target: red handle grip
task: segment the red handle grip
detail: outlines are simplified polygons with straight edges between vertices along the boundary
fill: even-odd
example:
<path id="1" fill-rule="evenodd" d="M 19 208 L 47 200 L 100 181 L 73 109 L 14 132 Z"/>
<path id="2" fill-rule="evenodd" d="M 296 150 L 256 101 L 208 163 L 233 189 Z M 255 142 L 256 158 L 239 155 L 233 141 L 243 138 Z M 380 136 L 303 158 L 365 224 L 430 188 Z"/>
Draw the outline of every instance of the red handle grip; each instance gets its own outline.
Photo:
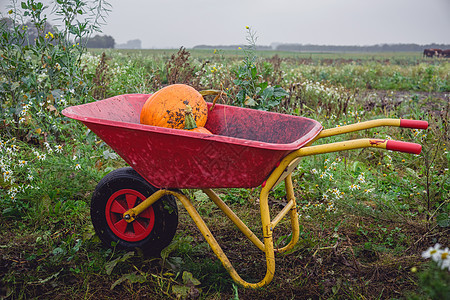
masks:
<path id="1" fill-rule="evenodd" d="M 423 129 L 427 129 L 428 127 L 428 122 L 426 121 L 417 120 L 413 120 L 401 119 L 400 122 L 400 127 L 406 128 Z"/>
<path id="2" fill-rule="evenodd" d="M 389 150 L 402 152 L 416 154 L 420 154 L 422 149 L 422 147 L 420 144 L 405 142 L 390 140 L 388 140 L 386 144 L 386 149 Z"/>

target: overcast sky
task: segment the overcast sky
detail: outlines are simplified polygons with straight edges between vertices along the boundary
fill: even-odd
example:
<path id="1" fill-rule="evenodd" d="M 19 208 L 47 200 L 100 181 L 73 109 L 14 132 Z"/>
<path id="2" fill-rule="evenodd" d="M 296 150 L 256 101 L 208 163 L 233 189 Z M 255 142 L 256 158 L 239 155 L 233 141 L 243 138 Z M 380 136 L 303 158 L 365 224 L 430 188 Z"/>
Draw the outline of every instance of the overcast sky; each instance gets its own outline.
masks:
<path id="1" fill-rule="evenodd" d="M 116 43 L 124 43 L 132 39 L 141 39 L 143 48 L 178 48 L 182 46 L 189 48 L 199 44 L 218 45 L 241 44 L 245 43 L 245 26 L 249 26 L 257 33 L 259 45 L 269 45 L 273 43 L 288 43 L 342 45 L 370 45 L 386 43 L 415 43 L 419 44 L 438 43 L 450 44 L 450 0 L 219 0 L 108 0 L 112 7 L 112 11 L 107 18 L 107 24 L 103 28 L 103 33 L 114 37 Z M 5 7 L 11 0 L 0 0 L 3 15 L 6 11 Z"/>

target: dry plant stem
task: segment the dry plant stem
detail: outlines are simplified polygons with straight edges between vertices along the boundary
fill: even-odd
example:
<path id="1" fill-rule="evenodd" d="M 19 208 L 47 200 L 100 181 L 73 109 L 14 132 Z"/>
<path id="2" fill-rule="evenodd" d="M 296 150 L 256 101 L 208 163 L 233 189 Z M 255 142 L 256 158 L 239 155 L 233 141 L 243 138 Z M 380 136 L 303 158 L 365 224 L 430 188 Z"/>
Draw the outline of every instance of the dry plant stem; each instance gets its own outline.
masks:
<path id="1" fill-rule="evenodd" d="M 426 185 L 427 205 L 427 213 L 428 211 L 427 221 L 431 220 L 435 213 L 431 214 L 430 215 L 431 205 L 430 184 L 431 186 L 430 169 L 431 167 L 434 163 L 436 159 L 440 149 L 440 145 L 437 145 L 436 150 L 431 160 L 429 157 L 431 152 L 431 148 L 424 156 L 425 162 L 424 164 L 426 177 Z"/>
<path id="2" fill-rule="evenodd" d="M 222 93 L 219 94 L 214 98 L 213 103 L 210 109 L 211 112 L 215 106 L 217 100 L 220 98 L 221 94 Z"/>
<path id="3" fill-rule="evenodd" d="M 317 254 L 319 250 L 335 249 L 336 249 L 339 243 L 338 241 L 334 244 L 336 245 L 330 246 L 317 248 L 313 255 L 312 255 L 313 257 Z"/>
<path id="4" fill-rule="evenodd" d="M 226 96 L 227 94 L 221 90 L 203 90 L 199 92 L 202 96 L 212 95 L 216 95 L 212 103 L 212 107 L 211 105 L 210 110 L 211 112 L 215 106 L 216 103 L 219 98 L 221 98 L 222 95 L 224 95 Z"/>
<path id="5" fill-rule="evenodd" d="M 352 256 L 352 258 L 354 266 L 357 271 L 358 275 L 358 279 L 361 284 L 362 284 L 361 277 L 361 271 L 359 267 L 359 265 L 354 252 L 353 250 L 353 246 L 350 237 L 349 238 L 346 234 L 346 237 L 350 245 L 350 248 L 349 246 Z"/>
<path id="6" fill-rule="evenodd" d="M 437 209 L 436 207 L 436 210 L 430 215 L 430 219 L 432 219 L 436 214 L 442 206 L 450 201 L 450 199 L 448 199 L 446 200 L 439 205 Z"/>
<path id="7" fill-rule="evenodd" d="M 412 246 L 416 245 L 418 243 L 422 240 L 439 225 L 436 225 L 430 229 L 424 234 L 415 242 L 409 247 L 404 251 L 406 252 L 412 248 Z"/>

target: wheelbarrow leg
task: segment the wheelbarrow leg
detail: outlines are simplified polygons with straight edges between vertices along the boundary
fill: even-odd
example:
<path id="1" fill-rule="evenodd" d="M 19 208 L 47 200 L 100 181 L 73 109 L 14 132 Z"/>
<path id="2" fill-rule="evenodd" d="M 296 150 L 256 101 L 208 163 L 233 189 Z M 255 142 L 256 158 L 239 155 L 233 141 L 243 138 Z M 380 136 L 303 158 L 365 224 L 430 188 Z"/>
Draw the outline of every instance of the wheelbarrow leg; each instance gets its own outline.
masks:
<path id="1" fill-rule="evenodd" d="M 137 206 L 124 213 L 124 218 L 127 222 L 131 222 L 137 215 L 159 199 L 161 197 L 169 194 L 175 196 L 181 202 L 192 219 L 208 243 L 215 254 L 219 259 L 234 281 L 246 288 L 258 288 L 266 285 L 271 282 L 274 276 L 275 268 L 275 262 L 273 242 L 272 231 L 272 225 L 270 222 L 270 217 L 268 203 L 268 191 L 260 194 L 261 218 L 263 227 L 264 245 L 255 241 L 256 236 L 250 239 L 260 248 L 263 248 L 266 258 L 266 266 L 267 268 L 265 277 L 259 282 L 255 283 L 250 283 L 242 279 L 233 266 L 214 237 L 204 221 L 199 214 L 188 197 L 179 192 L 170 190 L 160 190 L 156 192 Z M 240 224 L 240 231 L 245 225 Z M 233 215 L 229 211 L 227 214 Z M 243 222 L 234 222 L 239 224 Z M 226 209 L 222 208 L 222 210 L 227 211 Z M 230 219 L 234 218 L 229 216 Z"/>
<path id="2" fill-rule="evenodd" d="M 209 189 L 203 189 L 202 191 L 221 209 L 224 213 L 238 228 L 250 241 L 262 251 L 264 251 L 264 245 L 258 237 L 254 234 L 252 230 L 247 227 L 245 223 L 243 223 L 239 217 L 227 206 L 213 190 Z"/>
<path id="3" fill-rule="evenodd" d="M 286 195 L 289 207 L 289 211 L 292 233 L 291 240 L 287 245 L 281 248 L 274 250 L 278 253 L 282 253 L 291 250 L 297 243 L 299 239 L 299 226 L 298 213 L 296 203 L 292 181 L 292 172 L 285 179 L 285 185 Z M 271 222 L 276 224 L 276 217 Z M 279 215 L 284 215 L 283 212 Z"/>
<path id="4" fill-rule="evenodd" d="M 263 221 L 264 249 L 266 260 L 267 269 L 265 277 L 259 283 L 250 283 L 242 279 L 233 266 L 201 217 L 191 202 L 185 195 L 176 192 L 175 196 L 180 200 L 187 211 L 216 255 L 235 282 L 247 288 L 258 288 L 270 283 L 273 278 L 275 269 L 275 263 L 273 243 L 272 232 L 268 207 L 267 193 L 264 199 L 260 199 L 262 203 L 261 205 L 266 208 L 261 210 L 261 217 Z"/>
<path id="5" fill-rule="evenodd" d="M 275 252 L 284 252 L 292 249 L 299 239 L 299 222 L 292 181 L 292 175 L 288 174 L 285 179 L 286 192 L 288 203 L 284 209 L 272 220 L 271 219 L 268 201 L 268 196 L 271 190 L 284 169 L 278 168 L 268 180 L 266 185 L 261 189 L 260 198 L 260 209 L 263 239 L 263 243 L 239 218 L 212 190 L 208 189 L 203 190 L 209 197 L 225 214 L 238 228 L 242 232 L 265 254 L 266 262 L 266 273 L 264 277 L 260 282 L 254 283 L 250 283 L 242 279 L 233 266 L 207 226 L 193 205 L 190 199 L 180 192 L 169 190 L 159 190 L 137 206 L 124 213 L 124 218 L 127 222 L 131 222 L 138 215 L 161 197 L 169 194 L 178 198 L 208 243 L 215 254 L 219 259 L 234 281 L 246 288 L 258 288 L 266 285 L 272 281 L 275 271 Z M 273 234 L 273 230 L 281 220 L 289 212 L 292 231 L 292 237 L 290 242 L 285 247 L 274 250 Z"/>

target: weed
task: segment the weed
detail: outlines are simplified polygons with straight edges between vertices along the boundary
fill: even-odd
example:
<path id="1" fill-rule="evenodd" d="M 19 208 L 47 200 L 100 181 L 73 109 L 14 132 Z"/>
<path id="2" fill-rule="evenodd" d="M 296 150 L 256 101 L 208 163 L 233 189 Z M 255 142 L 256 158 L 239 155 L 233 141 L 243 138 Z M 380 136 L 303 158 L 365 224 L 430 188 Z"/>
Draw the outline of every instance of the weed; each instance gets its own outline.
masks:
<path id="1" fill-rule="evenodd" d="M 244 50 L 245 54 L 245 57 L 242 63 L 235 72 L 236 78 L 233 82 L 239 89 L 239 90 L 235 97 L 236 105 L 244 107 L 245 105 L 256 109 L 269 110 L 279 105 L 282 99 L 289 95 L 281 86 L 269 86 L 268 82 L 263 81 L 263 76 L 259 73 L 257 64 L 258 64 L 257 58 L 255 50 L 257 37 L 255 32 L 251 28 L 247 26 L 247 37 L 248 47 Z"/>
<path id="2" fill-rule="evenodd" d="M 54 11 L 62 20 L 62 28 L 54 27 L 48 29 L 46 12 L 48 7 L 39 2 L 32 0 L 28 0 L 19 7 L 14 0 L 10 12 L 11 18 L 1 22 L 0 27 L 2 38 L 0 44 L 1 57 L 0 64 L 1 83 L 0 112 L 5 120 L 3 129 L 12 135 L 20 138 L 35 135 L 36 131 L 40 134 L 49 133 L 53 136 L 59 136 L 58 132 L 62 119 L 59 113 L 65 106 L 76 103 L 81 99 L 86 100 L 87 85 L 88 81 L 83 74 L 80 66 L 82 54 L 87 50 L 78 43 L 73 44 L 74 41 L 87 37 L 98 28 L 98 20 L 102 18 L 107 10 L 101 9 L 102 5 L 106 5 L 104 1 L 97 2 L 98 11 L 87 12 L 87 3 L 80 1 L 59 1 L 55 3 Z M 93 18 L 94 22 L 89 21 L 83 18 Z"/>
<path id="3" fill-rule="evenodd" d="M 166 65 L 167 83 L 170 84 L 180 83 L 184 84 L 188 84 L 192 86 L 197 89 L 201 88 L 200 87 L 199 80 L 205 71 L 205 66 L 207 62 L 201 65 L 197 72 L 196 70 L 196 66 L 192 66 L 190 62 L 190 53 L 182 46 L 177 53 L 172 55 L 170 59 Z"/>
<path id="4" fill-rule="evenodd" d="M 230 188 L 232 189 L 227 189 L 227 194 L 223 195 L 223 200 L 231 204 L 240 204 L 242 205 L 247 203 L 251 193 L 251 190 L 242 188 L 238 189 Z"/>
<path id="5" fill-rule="evenodd" d="M 92 96 L 93 98 L 98 100 L 105 99 L 107 95 L 107 87 L 111 79 L 110 80 L 110 75 L 108 71 L 109 68 L 106 62 L 106 54 L 103 52 L 95 72 L 95 75 L 92 80 L 93 85 L 92 92 Z"/>

